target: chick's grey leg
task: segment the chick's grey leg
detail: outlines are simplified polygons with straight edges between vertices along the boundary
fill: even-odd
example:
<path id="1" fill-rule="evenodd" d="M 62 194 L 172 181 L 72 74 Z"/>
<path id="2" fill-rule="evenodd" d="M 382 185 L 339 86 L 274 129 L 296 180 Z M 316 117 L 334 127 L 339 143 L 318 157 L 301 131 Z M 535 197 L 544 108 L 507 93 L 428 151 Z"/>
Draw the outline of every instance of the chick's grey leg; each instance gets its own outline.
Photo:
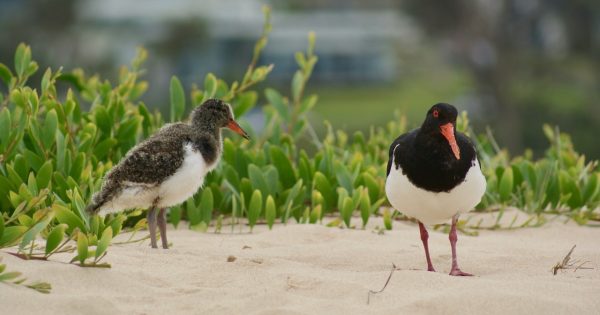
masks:
<path id="1" fill-rule="evenodd" d="M 151 246 L 153 248 L 157 248 L 156 235 L 157 220 L 156 213 L 156 207 L 152 206 L 148 212 L 147 217 L 147 221 L 150 234 Z"/>
<path id="2" fill-rule="evenodd" d="M 158 225 L 160 232 L 162 246 L 164 249 L 168 249 L 168 245 L 166 227 L 167 229 L 166 216 L 166 208 L 161 208 L 158 214 Z"/>

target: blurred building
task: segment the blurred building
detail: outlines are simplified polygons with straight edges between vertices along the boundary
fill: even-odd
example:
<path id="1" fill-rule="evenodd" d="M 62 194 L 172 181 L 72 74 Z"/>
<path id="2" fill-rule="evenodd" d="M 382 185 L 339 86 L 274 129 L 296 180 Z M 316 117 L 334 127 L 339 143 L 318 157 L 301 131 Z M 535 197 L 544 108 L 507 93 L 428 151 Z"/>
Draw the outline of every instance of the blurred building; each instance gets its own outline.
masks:
<path id="1" fill-rule="evenodd" d="M 159 52 L 164 52 L 170 75 L 175 68 L 184 80 L 195 80 L 199 76 L 211 71 L 226 77 L 239 77 L 249 60 L 254 42 L 260 35 L 263 23 L 262 6 L 264 1 L 248 0 L 209 1 L 177 0 L 172 1 L 150 0 L 142 2 L 131 0 L 111 0 L 105 1 L 86 0 L 77 3 L 77 23 L 81 36 L 85 41 L 82 46 L 82 56 L 89 61 L 112 57 L 117 64 L 128 63 L 137 45 L 143 45 Z M 265 63 L 274 63 L 276 67 L 271 76 L 272 80 L 289 79 L 297 67 L 294 60 L 294 52 L 306 49 L 308 31 L 315 31 L 317 35 L 317 52 L 319 56 L 319 63 L 313 78 L 318 81 L 334 83 L 363 82 L 390 82 L 397 79 L 397 49 L 403 45 L 412 45 L 418 38 L 417 29 L 396 10 L 366 10 L 359 8 L 348 8 L 341 10 L 286 10 L 278 11 L 276 7 L 272 15 L 273 30 L 261 61 Z"/>

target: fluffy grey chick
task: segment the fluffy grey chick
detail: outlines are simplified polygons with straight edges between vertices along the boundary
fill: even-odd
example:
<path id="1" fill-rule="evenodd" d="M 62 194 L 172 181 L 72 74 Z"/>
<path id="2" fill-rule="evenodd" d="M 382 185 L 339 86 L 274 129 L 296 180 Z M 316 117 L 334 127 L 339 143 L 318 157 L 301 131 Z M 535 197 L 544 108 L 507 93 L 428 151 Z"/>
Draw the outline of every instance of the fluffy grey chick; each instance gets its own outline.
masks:
<path id="1" fill-rule="evenodd" d="M 166 233 L 166 208 L 182 203 L 194 194 L 202 186 L 205 176 L 218 165 L 222 152 L 221 128 L 227 127 L 249 140 L 247 134 L 234 119 L 230 105 L 218 99 L 209 99 L 191 112 L 190 122 L 167 124 L 153 135 L 130 150 L 120 162 L 108 172 L 103 181 L 101 190 L 94 195 L 91 203 L 86 210 L 92 214 L 107 214 L 134 208 L 149 208 L 148 219 L 152 247 L 156 249 L 156 227 L 158 222 L 163 248 L 168 248 Z M 157 218 L 156 209 L 160 209 Z"/>

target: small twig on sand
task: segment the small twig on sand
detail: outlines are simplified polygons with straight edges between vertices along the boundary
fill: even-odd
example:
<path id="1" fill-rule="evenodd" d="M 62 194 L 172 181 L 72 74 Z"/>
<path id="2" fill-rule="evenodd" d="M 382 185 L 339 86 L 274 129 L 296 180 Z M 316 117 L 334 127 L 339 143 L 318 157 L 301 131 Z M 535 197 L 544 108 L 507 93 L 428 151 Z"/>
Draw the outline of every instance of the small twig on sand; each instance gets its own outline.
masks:
<path id="1" fill-rule="evenodd" d="M 398 270 L 402 270 L 399 268 L 398 269 L 394 263 L 392 263 L 392 268 L 388 277 L 384 285 L 381 290 L 377 291 L 369 290 L 367 300 L 367 306 L 370 302 L 370 296 L 376 294 L 382 293 L 385 289 L 389 283 L 394 272 L 394 271 Z"/>
<path id="2" fill-rule="evenodd" d="M 571 256 L 576 246 L 575 244 L 568 253 L 563 259 L 562 261 L 557 263 L 552 269 L 553 275 L 557 274 L 558 270 L 562 270 L 573 269 L 575 273 L 578 269 L 594 269 L 591 267 L 584 267 L 583 265 L 589 262 L 590 261 L 585 261 L 580 263 L 580 260 L 571 260 Z"/>

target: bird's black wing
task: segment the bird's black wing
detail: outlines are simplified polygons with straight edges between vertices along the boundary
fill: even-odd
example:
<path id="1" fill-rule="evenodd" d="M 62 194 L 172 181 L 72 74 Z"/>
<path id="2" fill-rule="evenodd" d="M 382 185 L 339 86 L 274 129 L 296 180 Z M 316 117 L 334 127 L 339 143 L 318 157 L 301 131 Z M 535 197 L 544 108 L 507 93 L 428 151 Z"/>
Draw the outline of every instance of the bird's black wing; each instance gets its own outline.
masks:
<path id="1" fill-rule="evenodd" d="M 189 141 L 189 137 L 185 136 L 185 125 L 177 124 L 162 129 L 156 134 L 132 149 L 108 175 L 111 180 L 118 182 L 124 182 L 137 183 L 150 185 L 159 183 L 174 173 L 183 164 L 184 152 L 184 142 Z"/>
<path id="2" fill-rule="evenodd" d="M 401 151 L 406 148 L 410 139 L 411 139 L 415 136 L 418 129 L 412 131 L 404 134 L 395 139 L 391 145 L 389 149 L 389 160 L 388 160 L 386 176 L 388 176 L 391 170 L 392 165 L 398 166 L 399 162 L 399 156 Z"/>

